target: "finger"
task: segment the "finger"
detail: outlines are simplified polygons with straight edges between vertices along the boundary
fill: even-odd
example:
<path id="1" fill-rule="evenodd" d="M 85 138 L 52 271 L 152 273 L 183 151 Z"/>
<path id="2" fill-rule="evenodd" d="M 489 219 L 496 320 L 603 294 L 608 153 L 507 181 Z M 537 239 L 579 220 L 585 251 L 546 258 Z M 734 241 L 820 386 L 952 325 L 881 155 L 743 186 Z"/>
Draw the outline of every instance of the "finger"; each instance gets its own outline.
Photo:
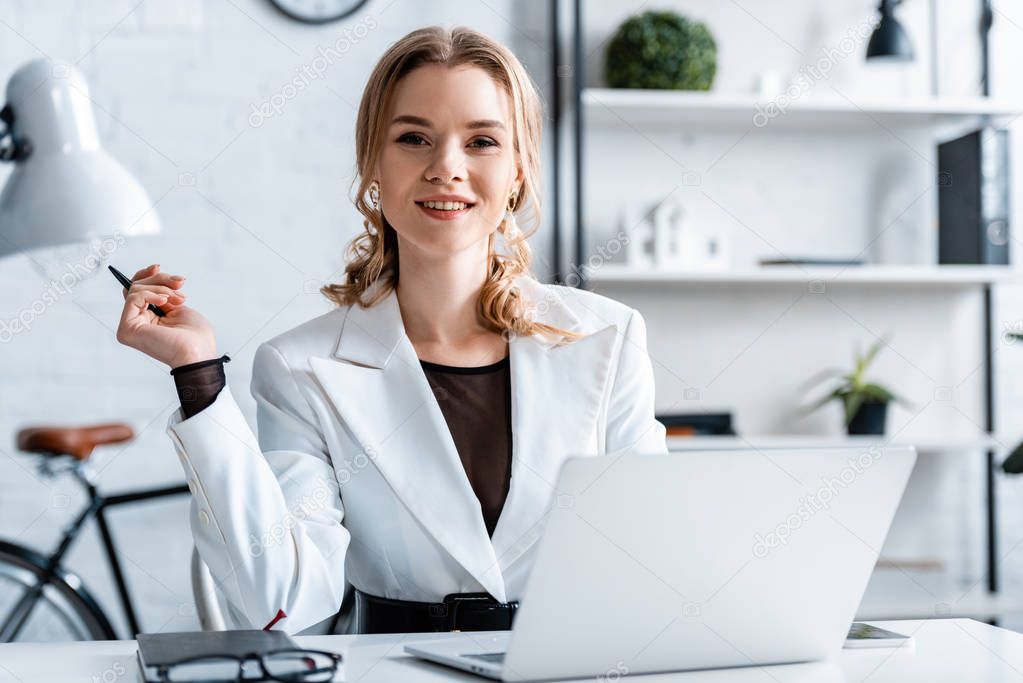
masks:
<path id="1" fill-rule="evenodd" d="M 141 291 L 131 293 L 127 298 L 117 330 L 116 337 L 119 342 L 134 347 L 135 332 L 144 326 L 152 324 L 152 320 L 157 317 L 155 313 L 148 311 L 148 305 L 166 306 L 168 296 L 152 292 Z"/>
<path id="2" fill-rule="evenodd" d="M 142 291 L 150 291 L 163 294 L 170 296 L 177 296 L 184 299 L 187 295 L 185 293 L 168 286 L 156 284 L 147 284 L 133 283 L 129 292 Z"/>
<path id="3" fill-rule="evenodd" d="M 133 281 L 142 277 L 155 273 L 159 271 L 159 264 L 153 264 L 136 272 L 136 274 L 131 278 Z"/>
<path id="4" fill-rule="evenodd" d="M 144 284 L 144 280 L 141 282 L 132 283 L 130 289 L 122 289 L 122 295 L 125 300 L 131 292 L 140 291 L 152 291 L 172 296 L 176 295 L 183 300 L 187 295 L 173 287 L 169 286 L 154 284 Z M 183 286 L 183 283 L 176 286 L 178 287 Z"/>
<path id="5" fill-rule="evenodd" d="M 126 309 L 133 310 L 138 314 L 146 311 L 149 304 L 159 306 L 167 302 L 169 298 L 168 295 L 155 292 L 145 291 L 137 291 L 129 294 L 126 300 Z"/>
<path id="6" fill-rule="evenodd" d="M 179 296 L 172 294 L 161 304 L 159 306 L 164 312 L 168 312 L 173 309 L 184 306 L 187 300 L 183 296 Z"/>
<path id="7" fill-rule="evenodd" d="M 156 273 L 151 275 L 134 280 L 132 285 L 162 285 L 177 289 L 184 285 L 186 278 L 182 276 L 168 273 Z"/>
<path id="8" fill-rule="evenodd" d="M 156 318 L 156 314 L 148 310 L 148 305 L 166 306 L 168 296 L 151 292 L 140 291 L 131 293 L 126 299 L 118 329 L 118 334 L 122 335 L 126 331 L 135 329 L 142 325 L 152 323 L 149 319 Z"/>

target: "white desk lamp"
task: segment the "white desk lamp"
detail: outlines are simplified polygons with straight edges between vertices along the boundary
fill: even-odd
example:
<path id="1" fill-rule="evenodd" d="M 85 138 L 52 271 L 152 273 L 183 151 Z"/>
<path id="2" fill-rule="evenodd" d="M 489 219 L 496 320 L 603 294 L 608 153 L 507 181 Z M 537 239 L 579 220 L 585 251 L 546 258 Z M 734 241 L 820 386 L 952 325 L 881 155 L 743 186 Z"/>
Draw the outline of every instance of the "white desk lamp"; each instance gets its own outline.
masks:
<path id="1" fill-rule="evenodd" d="M 120 164 L 104 152 L 100 145 L 87 85 L 81 72 L 69 62 L 40 59 L 25 64 L 14 73 L 7 85 L 6 105 L 0 113 L 0 160 L 14 162 L 14 168 L 0 194 L 0 257 L 46 247 L 93 244 L 120 234 L 126 237 L 155 234 L 160 231 L 159 221 L 145 190 Z"/>

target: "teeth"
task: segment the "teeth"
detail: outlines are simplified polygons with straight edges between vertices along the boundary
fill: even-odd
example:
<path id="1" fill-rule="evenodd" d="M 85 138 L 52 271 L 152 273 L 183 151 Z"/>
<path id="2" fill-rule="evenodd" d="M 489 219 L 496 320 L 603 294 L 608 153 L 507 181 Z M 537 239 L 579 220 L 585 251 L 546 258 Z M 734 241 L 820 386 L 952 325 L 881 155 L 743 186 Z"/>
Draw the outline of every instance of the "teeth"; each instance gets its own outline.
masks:
<path id="1" fill-rule="evenodd" d="M 469 205 L 463 202 L 450 202 L 426 201 L 421 204 L 428 208 L 443 210 L 459 210 L 464 209 Z"/>

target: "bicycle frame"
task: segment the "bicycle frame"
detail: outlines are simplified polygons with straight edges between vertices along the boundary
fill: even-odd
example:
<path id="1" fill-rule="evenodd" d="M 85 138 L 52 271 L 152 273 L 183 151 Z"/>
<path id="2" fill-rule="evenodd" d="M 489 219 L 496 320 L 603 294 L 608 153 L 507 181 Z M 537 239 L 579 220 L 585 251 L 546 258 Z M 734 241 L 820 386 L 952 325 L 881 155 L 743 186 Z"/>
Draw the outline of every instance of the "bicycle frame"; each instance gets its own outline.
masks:
<path id="1" fill-rule="evenodd" d="M 189 493 L 188 485 L 182 485 L 164 487 L 108 496 L 100 496 L 100 502 L 96 512 L 96 519 L 104 545 L 105 553 L 115 580 L 122 606 L 132 637 L 140 631 L 137 617 L 118 558 L 112 535 L 104 513 L 108 508 L 136 502 Z"/>
<path id="2" fill-rule="evenodd" d="M 17 603 L 7 617 L 0 625 L 0 639 L 13 639 L 24 625 L 47 584 L 61 580 L 61 562 L 71 545 L 80 533 L 86 521 L 95 516 L 103 544 L 106 557 L 114 579 L 123 611 L 132 636 L 140 632 L 136 611 L 128 589 L 117 552 L 116 546 L 105 515 L 108 508 L 144 501 L 189 493 L 189 487 L 183 484 L 105 496 L 96 489 L 91 470 L 86 463 L 76 462 L 68 468 L 88 493 L 89 501 L 72 523 L 67 526 L 55 551 L 47 557 L 43 575 L 37 582 Z M 48 462 L 40 466 L 48 475 L 56 471 Z"/>

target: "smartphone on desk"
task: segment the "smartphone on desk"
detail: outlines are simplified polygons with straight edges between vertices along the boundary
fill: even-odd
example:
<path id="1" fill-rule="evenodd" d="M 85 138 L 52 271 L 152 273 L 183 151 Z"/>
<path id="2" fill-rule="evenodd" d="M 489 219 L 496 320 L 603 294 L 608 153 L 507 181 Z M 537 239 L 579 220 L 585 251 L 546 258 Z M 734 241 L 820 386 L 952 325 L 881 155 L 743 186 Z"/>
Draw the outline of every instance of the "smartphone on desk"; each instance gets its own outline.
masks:
<path id="1" fill-rule="evenodd" d="M 860 622 L 854 622 L 851 626 L 844 645 L 845 648 L 892 648 L 905 647 L 911 645 L 913 640 L 912 636 L 908 636 L 885 629 Z"/>

